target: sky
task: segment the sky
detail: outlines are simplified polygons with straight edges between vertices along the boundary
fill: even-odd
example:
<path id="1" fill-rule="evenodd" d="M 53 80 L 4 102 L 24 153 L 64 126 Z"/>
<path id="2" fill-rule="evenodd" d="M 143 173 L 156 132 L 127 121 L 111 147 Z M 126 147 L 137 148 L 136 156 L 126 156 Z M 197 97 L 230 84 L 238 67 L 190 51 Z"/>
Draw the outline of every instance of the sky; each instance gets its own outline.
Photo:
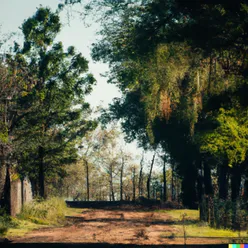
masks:
<path id="1" fill-rule="evenodd" d="M 90 48 L 92 43 L 95 42 L 96 38 L 95 32 L 100 27 L 95 23 L 90 27 L 86 28 L 78 16 L 71 17 L 68 25 L 67 15 L 65 12 L 61 19 L 63 23 L 63 28 L 56 40 L 59 41 L 63 41 L 64 47 L 75 46 L 77 51 L 82 53 L 82 54 L 89 62 L 89 71 L 93 73 L 97 81 L 97 85 L 94 89 L 93 93 L 85 99 L 91 104 L 92 107 L 96 107 L 100 104 L 105 107 L 110 103 L 113 97 L 117 97 L 121 95 L 117 88 L 113 85 L 107 84 L 107 79 L 99 76 L 108 70 L 108 65 L 101 63 L 95 63 L 91 60 L 90 53 Z M 36 12 L 36 8 L 42 4 L 42 6 L 48 6 L 54 10 L 61 1 L 59 0 L 0 0 L 0 15 L 1 33 L 8 33 L 18 31 L 23 21 L 31 16 Z M 76 7 L 80 9 L 80 6 Z"/>
<path id="2" fill-rule="evenodd" d="M 61 19 L 63 26 L 61 31 L 56 40 L 62 42 L 65 48 L 69 46 L 75 46 L 76 50 L 82 54 L 89 62 L 89 71 L 93 74 L 97 81 L 97 85 L 94 87 L 93 91 L 86 99 L 94 109 L 95 108 L 100 105 L 107 107 L 114 97 L 119 97 L 122 95 L 115 86 L 107 83 L 107 78 L 100 76 L 108 71 L 108 65 L 101 63 L 94 63 L 91 58 L 90 53 L 90 48 L 92 43 L 95 42 L 97 37 L 95 33 L 99 29 L 99 25 L 97 23 L 93 23 L 90 27 L 86 27 L 78 15 L 76 15 L 68 21 L 68 17 L 66 13 L 62 13 Z M 1 27 L 0 29 L 1 33 L 21 32 L 19 28 L 25 19 L 27 19 L 33 15 L 41 4 L 45 7 L 49 7 L 54 10 L 56 9 L 61 0 L 0 0 L 0 23 Z M 134 143 L 127 145 L 127 149 L 136 155 L 140 155 L 141 157 L 142 150 L 137 148 L 135 141 Z M 148 153 L 147 156 L 150 161 L 152 155 Z M 77 10 L 80 10 L 80 6 L 76 6 Z"/>

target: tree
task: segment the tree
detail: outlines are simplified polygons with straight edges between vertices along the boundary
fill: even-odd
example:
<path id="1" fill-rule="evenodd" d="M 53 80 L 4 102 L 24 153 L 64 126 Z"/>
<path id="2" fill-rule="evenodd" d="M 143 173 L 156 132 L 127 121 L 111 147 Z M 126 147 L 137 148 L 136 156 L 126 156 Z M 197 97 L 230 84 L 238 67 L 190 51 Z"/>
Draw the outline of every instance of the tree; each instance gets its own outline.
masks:
<path id="1" fill-rule="evenodd" d="M 147 198 L 150 199 L 150 185 L 152 174 L 153 166 L 155 161 L 156 151 L 157 150 L 155 150 L 153 155 L 151 163 L 149 172 L 147 180 Z"/>
<path id="2" fill-rule="evenodd" d="M 203 152 L 208 152 L 217 159 L 223 161 L 227 161 L 227 165 L 230 167 L 231 175 L 231 190 L 232 188 L 231 198 L 233 202 L 236 202 L 240 194 L 241 180 L 241 175 L 245 172 L 246 166 L 245 162 L 247 157 L 248 145 L 247 139 L 248 135 L 247 109 L 234 109 L 226 110 L 221 108 L 218 113 L 216 120 L 218 122 L 218 126 L 213 130 L 204 133 L 201 137 L 202 141 L 201 144 L 202 144 L 201 148 Z M 227 194 L 225 191 L 224 193 L 220 192 L 220 197 L 225 198 Z M 237 220 L 233 220 L 234 223 Z M 227 188 L 224 190 L 227 191 Z"/>
<path id="3" fill-rule="evenodd" d="M 232 189 L 238 188 L 241 172 L 236 169 L 247 167 L 247 155 L 246 144 L 239 132 L 246 128 L 244 123 L 237 121 L 239 110 L 245 113 L 248 105 L 247 99 L 247 46 L 246 33 L 248 5 L 243 1 L 231 3 L 209 5 L 201 2 L 185 4 L 181 1 L 162 0 L 136 1 L 123 1 L 119 2 L 104 0 L 90 1 L 90 6 L 96 11 L 95 5 L 101 6 L 98 12 L 105 21 L 101 31 L 101 39 L 93 45 L 92 55 L 95 60 L 101 60 L 109 63 L 111 70 L 109 81 L 117 85 L 123 94 L 120 99 L 116 99 L 103 116 L 103 121 L 117 119 L 122 120 L 122 128 L 129 140 L 137 138 L 141 146 L 154 145 L 160 144 L 169 155 L 176 166 L 175 170 L 182 178 L 182 196 L 184 205 L 190 207 L 197 207 L 197 202 L 201 203 L 203 194 L 207 194 L 210 199 L 213 192 L 211 185 L 211 173 L 218 168 L 218 177 L 220 184 L 220 188 L 227 188 L 228 163 L 237 163 L 232 172 Z M 214 134 L 218 134 L 214 144 L 210 141 Z M 220 114 L 220 108 L 225 109 L 225 116 Z M 229 119 L 232 129 L 224 123 Z M 226 120 L 220 125 L 219 118 Z M 233 115 L 226 114 L 230 111 L 235 111 Z M 233 199 L 238 195 L 235 189 Z M 204 175 L 200 175 L 199 171 L 204 171 Z M 208 152 L 203 151 L 204 145 Z M 221 155 L 217 160 L 215 155 Z M 222 165 L 219 171 L 219 161 Z M 204 32 L 207 28 L 211 32 Z M 234 146 L 232 140 L 237 141 Z M 205 39 L 199 39 L 199 35 Z M 234 160 L 236 152 L 238 156 Z M 197 138 L 202 135 L 202 139 Z"/>
<path id="4" fill-rule="evenodd" d="M 124 170 L 126 165 L 132 158 L 131 154 L 130 154 L 121 147 L 119 152 L 121 161 L 120 164 L 120 201 L 124 200 L 123 199 L 123 184 Z"/>
<path id="5" fill-rule="evenodd" d="M 140 198 L 143 194 L 143 169 L 144 157 L 144 153 L 143 151 L 142 156 L 140 161 L 140 165 L 139 178 L 138 184 L 139 196 Z"/>
<path id="6" fill-rule="evenodd" d="M 25 115 L 23 111 L 18 110 L 18 99 L 22 98 L 25 93 L 29 92 L 35 83 L 35 80 L 28 67 L 26 63 L 18 55 L 13 58 L 8 54 L 6 52 L 0 60 L 0 129 L 0 177 L 1 181 L 0 186 L 0 205 L 6 207 L 7 211 L 10 211 L 10 185 L 9 170 L 12 166 L 13 161 L 14 159 L 12 155 L 14 147 L 13 146 L 13 139 L 14 131 L 17 125 L 19 120 Z"/>
<path id="7" fill-rule="evenodd" d="M 166 174 L 166 170 L 167 156 L 165 155 L 162 157 L 163 161 L 163 201 L 166 202 L 167 198 L 167 189 L 166 191 L 167 187 Z"/>
<path id="8" fill-rule="evenodd" d="M 96 125 L 94 121 L 87 121 L 86 119 L 90 111 L 89 104 L 84 102 L 84 96 L 90 92 L 95 81 L 91 74 L 83 75 L 88 69 L 88 63 L 84 57 L 80 54 L 76 54 L 74 47 L 69 47 L 65 52 L 61 42 L 55 43 L 55 39 L 60 30 L 61 26 L 57 12 L 53 13 L 50 9 L 41 7 L 35 14 L 23 23 L 22 28 L 25 40 L 22 48 L 16 44 L 16 54 L 27 63 L 37 82 L 30 93 L 26 93 L 24 97 L 18 101 L 19 108 L 25 111 L 25 117 L 19 123 L 15 133 L 16 148 L 15 152 L 19 163 L 19 172 L 22 174 L 28 174 L 33 181 L 38 181 L 39 195 L 45 198 L 45 177 L 56 171 L 58 167 L 62 164 L 70 163 L 75 161 L 77 157 L 77 151 L 75 147 L 76 140 L 85 135 L 88 130 L 94 129 Z"/>
<path id="9" fill-rule="evenodd" d="M 100 165 L 99 167 L 108 175 L 109 187 L 109 200 L 111 201 L 115 201 L 115 193 L 114 180 L 117 174 L 118 169 L 119 165 L 119 156 L 117 152 L 117 143 L 118 131 L 115 129 L 110 129 L 108 130 L 104 130 L 100 131 L 97 135 L 98 149 L 98 162 Z"/>

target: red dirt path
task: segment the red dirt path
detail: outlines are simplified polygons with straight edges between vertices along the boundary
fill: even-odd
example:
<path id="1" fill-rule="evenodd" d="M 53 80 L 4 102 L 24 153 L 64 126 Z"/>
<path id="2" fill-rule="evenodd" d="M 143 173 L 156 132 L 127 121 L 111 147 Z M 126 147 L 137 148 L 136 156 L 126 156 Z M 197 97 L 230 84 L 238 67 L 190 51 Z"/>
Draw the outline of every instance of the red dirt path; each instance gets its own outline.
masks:
<path id="1" fill-rule="evenodd" d="M 18 243 L 48 243 L 52 242 L 61 243 L 95 243 L 126 244 L 184 244 L 183 238 L 162 238 L 161 236 L 165 231 L 176 234 L 179 231 L 176 229 L 182 227 L 174 227 L 168 222 L 172 219 L 165 213 L 158 213 L 142 211 L 106 210 L 90 210 L 90 209 L 72 217 L 68 217 L 68 223 L 66 226 L 58 228 L 46 228 L 33 231 L 22 237 L 13 238 L 11 242 Z M 189 244 L 215 244 L 228 243 L 228 240 L 218 239 L 196 239 L 190 238 L 185 241 Z"/>

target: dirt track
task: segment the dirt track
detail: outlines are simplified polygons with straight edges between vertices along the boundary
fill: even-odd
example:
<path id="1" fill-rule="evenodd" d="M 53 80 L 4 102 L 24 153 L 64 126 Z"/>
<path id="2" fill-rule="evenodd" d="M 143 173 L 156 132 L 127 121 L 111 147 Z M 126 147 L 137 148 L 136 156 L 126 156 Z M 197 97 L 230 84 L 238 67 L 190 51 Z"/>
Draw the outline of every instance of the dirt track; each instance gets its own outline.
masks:
<path id="1" fill-rule="evenodd" d="M 183 238 L 162 238 L 161 235 L 165 232 L 178 233 L 177 229 L 182 227 L 174 227 L 171 225 L 172 221 L 168 215 L 164 213 L 158 213 L 141 211 L 107 210 L 93 210 L 89 209 L 72 217 L 68 217 L 68 223 L 66 226 L 59 228 L 49 228 L 37 230 L 27 234 L 23 237 L 19 238 L 13 238 L 11 242 L 18 243 L 48 243 L 52 242 L 61 243 L 95 243 L 124 244 L 184 244 Z M 187 244 L 215 244 L 228 243 L 228 240 L 212 239 L 197 239 L 189 238 L 187 240 Z"/>

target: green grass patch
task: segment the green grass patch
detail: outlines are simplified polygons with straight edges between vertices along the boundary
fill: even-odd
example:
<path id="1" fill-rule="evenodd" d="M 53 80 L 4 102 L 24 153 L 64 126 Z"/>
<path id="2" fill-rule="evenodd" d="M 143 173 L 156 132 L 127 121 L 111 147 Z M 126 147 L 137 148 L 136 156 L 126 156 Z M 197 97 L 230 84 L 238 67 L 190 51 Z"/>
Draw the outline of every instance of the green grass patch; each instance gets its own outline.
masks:
<path id="1" fill-rule="evenodd" d="M 9 228 L 14 228 L 18 226 L 18 225 L 15 219 L 5 214 L 4 213 L 1 217 L 0 215 L 0 236 L 2 236 L 6 235 L 7 232 Z"/>
<path id="2" fill-rule="evenodd" d="M 199 210 L 180 209 L 170 209 L 168 210 L 156 210 L 156 212 L 165 213 L 174 220 L 181 220 L 183 214 L 187 214 L 185 216 L 185 220 L 199 220 Z"/>
<path id="3" fill-rule="evenodd" d="M 186 235 L 186 237 L 190 237 L 213 238 L 215 237 L 220 238 L 239 238 L 239 232 L 231 231 L 233 230 L 222 229 L 218 229 L 210 228 L 209 226 L 199 223 L 200 224 L 192 225 L 185 225 Z M 172 236 L 179 237 L 183 237 L 183 225 L 174 225 L 172 226 L 175 230 L 175 231 Z M 170 232 L 165 232 L 160 236 L 163 237 L 167 237 L 172 235 L 172 233 Z M 247 237 L 247 232 L 243 230 L 240 234 L 240 237 Z"/>
<path id="4" fill-rule="evenodd" d="M 81 214 L 85 211 L 90 211 L 89 209 L 83 208 L 73 208 L 67 207 L 65 216 L 71 217 L 72 216 L 80 215 Z"/>
<path id="5" fill-rule="evenodd" d="M 59 225 L 63 223 L 64 222 L 67 208 L 65 203 L 63 199 L 57 198 L 54 197 L 44 201 L 37 200 L 25 205 L 22 211 L 18 216 L 18 218 L 24 220 L 28 220 L 36 224 L 53 225 Z"/>
<path id="6" fill-rule="evenodd" d="M 180 221 L 180 224 L 176 224 L 171 226 L 176 230 L 172 233 L 173 232 L 165 232 L 160 236 L 163 237 L 184 237 L 182 219 L 184 214 L 186 235 L 188 237 L 215 238 L 213 237 L 220 238 L 240 238 L 238 237 L 248 238 L 248 234 L 247 231 L 243 231 L 239 233 L 238 231 L 234 231 L 226 229 L 216 229 L 209 227 L 208 223 L 200 222 L 199 219 L 199 211 L 197 210 L 180 209 L 178 210 L 173 209 L 171 210 L 157 210 L 157 212 L 164 213 L 168 215 L 171 220 L 176 221 Z M 195 223 L 196 221 L 196 224 L 192 224 Z"/>
<path id="7" fill-rule="evenodd" d="M 5 233 L 4 237 L 11 237 L 16 236 L 14 237 L 21 236 L 22 236 L 29 232 L 33 230 L 42 228 L 51 226 L 49 225 L 39 224 L 32 222 L 29 220 L 21 220 L 16 218 L 14 219 L 17 224 L 18 225 L 14 227 L 10 227 L 6 233 Z"/>
<path id="8" fill-rule="evenodd" d="M 17 236 L 21 236 L 35 229 L 54 226 L 62 226 L 65 222 L 65 217 L 67 213 L 67 208 L 65 203 L 63 199 L 53 197 L 47 200 L 35 200 L 31 202 L 24 206 L 22 212 L 15 218 L 10 217 L 6 215 L 0 216 L 0 235 L 4 237 Z"/>

